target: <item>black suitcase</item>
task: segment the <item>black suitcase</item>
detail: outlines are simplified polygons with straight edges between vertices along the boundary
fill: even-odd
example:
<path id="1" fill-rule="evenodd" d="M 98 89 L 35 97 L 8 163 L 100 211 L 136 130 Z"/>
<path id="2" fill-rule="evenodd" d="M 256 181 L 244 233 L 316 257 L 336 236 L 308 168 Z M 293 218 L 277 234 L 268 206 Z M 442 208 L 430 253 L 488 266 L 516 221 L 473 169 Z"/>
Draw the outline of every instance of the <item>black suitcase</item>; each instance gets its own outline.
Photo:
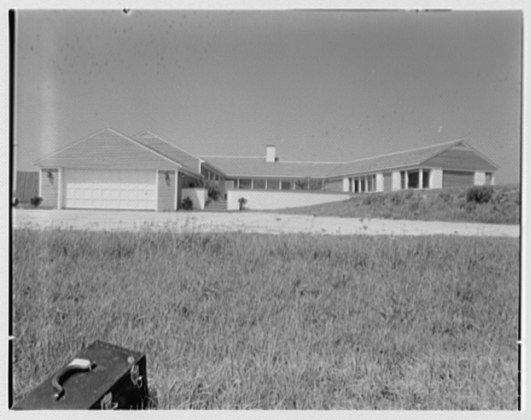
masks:
<path id="1" fill-rule="evenodd" d="M 27 395 L 14 409 L 21 410 L 37 410 L 42 409 L 49 410 L 110 409 L 141 409 L 146 408 L 148 401 L 148 392 L 146 370 L 146 358 L 143 354 L 97 340 L 91 345 L 80 351 L 75 358 Z"/>

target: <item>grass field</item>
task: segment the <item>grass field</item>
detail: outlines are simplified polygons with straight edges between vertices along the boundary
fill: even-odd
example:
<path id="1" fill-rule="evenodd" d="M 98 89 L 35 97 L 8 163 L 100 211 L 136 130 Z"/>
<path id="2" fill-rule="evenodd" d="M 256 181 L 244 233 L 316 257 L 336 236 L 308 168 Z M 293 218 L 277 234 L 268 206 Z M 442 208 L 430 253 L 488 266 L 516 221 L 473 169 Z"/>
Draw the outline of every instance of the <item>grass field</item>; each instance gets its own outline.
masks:
<path id="1" fill-rule="evenodd" d="M 395 219 L 420 220 L 455 221 L 505 224 L 520 224 L 520 187 L 517 185 L 495 186 L 489 202 L 481 203 L 473 201 L 467 202 L 467 188 L 447 188 L 443 190 L 412 190 L 387 193 L 376 193 L 356 195 L 345 201 L 298 208 L 284 209 L 281 213 L 292 214 L 308 214 L 318 216 L 358 217 L 388 218 Z"/>
<path id="2" fill-rule="evenodd" d="M 351 237 L 239 234 L 107 233 L 66 231 L 34 231 L 22 229 L 13 232 L 14 393 L 16 402 L 87 344 L 98 338 L 147 353 L 149 384 L 161 409 L 259 408 L 270 409 L 517 409 L 517 351 L 519 248 L 518 240 L 444 237 Z"/>

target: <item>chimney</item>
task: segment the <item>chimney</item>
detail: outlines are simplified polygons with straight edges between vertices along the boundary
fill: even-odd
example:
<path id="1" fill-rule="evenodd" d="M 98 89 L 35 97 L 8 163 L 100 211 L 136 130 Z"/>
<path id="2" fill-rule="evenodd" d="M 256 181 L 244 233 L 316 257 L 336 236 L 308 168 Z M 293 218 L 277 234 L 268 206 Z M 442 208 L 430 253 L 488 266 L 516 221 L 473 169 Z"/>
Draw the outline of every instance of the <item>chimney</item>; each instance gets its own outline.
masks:
<path id="1" fill-rule="evenodd" d="M 276 147 L 273 145 L 267 145 L 266 148 L 266 162 L 269 163 L 273 163 L 277 161 L 279 161 L 278 160 L 276 156 Z"/>

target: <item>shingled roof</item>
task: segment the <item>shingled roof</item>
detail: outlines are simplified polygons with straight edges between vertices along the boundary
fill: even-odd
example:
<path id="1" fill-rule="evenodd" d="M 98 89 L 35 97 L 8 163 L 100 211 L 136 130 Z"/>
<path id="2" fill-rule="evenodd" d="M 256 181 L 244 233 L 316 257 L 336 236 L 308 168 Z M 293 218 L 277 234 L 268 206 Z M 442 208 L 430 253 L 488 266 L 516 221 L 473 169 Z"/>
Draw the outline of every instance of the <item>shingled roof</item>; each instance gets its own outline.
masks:
<path id="1" fill-rule="evenodd" d="M 328 177 L 337 177 L 346 175 L 357 174 L 407 167 L 422 166 L 442 153 L 455 148 L 461 148 L 455 156 L 457 159 L 462 156 L 473 162 L 479 169 L 480 167 L 489 170 L 493 170 L 497 168 L 490 160 L 471 147 L 461 140 L 454 140 L 454 141 L 431 145 L 403 151 L 359 159 L 343 163 L 334 168 L 328 175 Z"/>
<path id="2" fill-rule="evenodd" d="M 145 131 L 131 137 L 135 140 L 139 142 L 143 145 L 179 163 L 192 172 L 200 175 L 200 159 L 197 157 L 189 153 L 170 143 L 158 136 L 148 131 Z"/>
<path id="3" fill-rule="evenodd" d="M 336 162 L 309 162 L 287 161 L 281 161 L 273 163 L 267 163 L 264 156 L 240 157 L 212 156 L 202 156 L 203 159 L 223 171 L 229 177 L 257 177 L 300 178 L 323 178 L 339 164 Z"/>

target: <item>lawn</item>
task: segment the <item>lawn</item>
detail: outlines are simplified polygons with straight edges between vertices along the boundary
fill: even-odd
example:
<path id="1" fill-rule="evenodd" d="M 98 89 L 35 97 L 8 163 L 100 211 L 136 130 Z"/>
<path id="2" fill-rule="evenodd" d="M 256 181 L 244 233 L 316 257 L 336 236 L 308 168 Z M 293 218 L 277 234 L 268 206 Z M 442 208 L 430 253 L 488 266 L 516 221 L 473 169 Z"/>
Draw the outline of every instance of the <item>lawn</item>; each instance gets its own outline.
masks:
<path id="1" fill-rule="evenodd" d="M 124 233 L 39 230 L 14 230 L 13 258 L 14 394 L 16 402 L 85 346 L 98 339 L 147 353 L 149 385 L 160 409 L 330 409 L 517 409 L 517 358 L 519 243 L 515 239 L 435 237 L 393 237 L 230 234 Z"/>

